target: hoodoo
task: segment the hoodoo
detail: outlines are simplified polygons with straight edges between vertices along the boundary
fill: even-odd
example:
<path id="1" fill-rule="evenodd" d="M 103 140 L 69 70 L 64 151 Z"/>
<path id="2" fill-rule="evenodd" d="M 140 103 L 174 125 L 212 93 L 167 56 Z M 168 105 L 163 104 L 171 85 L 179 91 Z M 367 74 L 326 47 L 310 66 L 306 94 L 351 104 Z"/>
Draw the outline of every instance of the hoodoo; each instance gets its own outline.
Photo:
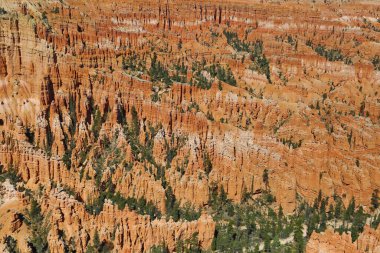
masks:
<path id="1" fill-rule="evenodd" d="M 153 252 L 380 252 L 380 2 L 375 0 L 274 0 L 270 1 L 246 0 L 195 1 L 191 0 L 146 1 L 136 0 L 0 0 L 0 252 Z"/>

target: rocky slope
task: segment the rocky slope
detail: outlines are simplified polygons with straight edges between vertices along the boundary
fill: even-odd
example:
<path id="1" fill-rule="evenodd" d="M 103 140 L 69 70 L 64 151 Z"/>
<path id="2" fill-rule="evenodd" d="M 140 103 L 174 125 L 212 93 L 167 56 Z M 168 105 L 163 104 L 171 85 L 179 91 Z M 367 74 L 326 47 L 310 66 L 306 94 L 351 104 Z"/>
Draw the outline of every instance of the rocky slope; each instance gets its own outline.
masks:
<path id="1" fill-rule="evenodd" d="M 192 239 L 196 233 L 199 246 L 205 250 L 211 248 L 216 224 L 210 202 L 214 193 L 223 191 L 232 203 L 239 204 L 248 194 L 252 200 L 260 198 L 269 191 L 275 198 L 274 209 L 283 208 L 285 214 L 295 213 L 300 199 L 311 205 L 321 192 L 322 197 L 340 196 L 346 208 L 352 198 L 368 213 L 373 213 L 371 197 L 380 187 L 380 21 L 380 5 L 375 1 L 302 1 L 303 5 L 290 1 L 273 1 L 269 3 L 238 1 L 212 1 L 208 3 L 189 1 L 146 2 L 142 1 L 64 1 L 2 0 L 0 6 L 0 161 L 5 171 L 13 168 L 20 177 L 18 190 L 20 195 L 19 214 L 31 204 L 30 194 L 37 201 L 50 225 L 47 241 L 51 252 L 64 252 L 70 240 L 77 252 L 85 252 L 96 236 L 105 245 L 112 243 L 113 250 L 120 252 L 141 252 L 163 243 L 172 251 L 177 250 L 176 243 Z M 306 250 L 314 252 L 322 245 L 333 252 L 341 252 L 333 240 L 346 241 L 349 249 L 363 251 L 367 246 L 358 247 L 330 231 L 322 235 L 313 232 Z M 198 213 L 196 217 L 171 220 L 173 207 Z M 32 247 L 25 240 L 17 239 L 23 252 Z M 370 246 L 375 253 L 380 241 L 374 239 Z M 5 229 L 0 235 L 16 234 L 16 230 Z M 29 233 L 25 224 L 18 233 Z"/>
<path id="2" fill-rule="evenodd" d="M 307 252 L 370 252 L 380 252 L 379 243 L 380 238 L 379 235 L 379 228 L 376 231 L 368 227 L 365 227 L 363 234 L 361 234 L 357 241 L 353 243 L 350 236 L 345 234 L 340 235 L 328 229 L 325 233 L 321 234 L 314 233 L 311 237 L 306 249 Z"/>

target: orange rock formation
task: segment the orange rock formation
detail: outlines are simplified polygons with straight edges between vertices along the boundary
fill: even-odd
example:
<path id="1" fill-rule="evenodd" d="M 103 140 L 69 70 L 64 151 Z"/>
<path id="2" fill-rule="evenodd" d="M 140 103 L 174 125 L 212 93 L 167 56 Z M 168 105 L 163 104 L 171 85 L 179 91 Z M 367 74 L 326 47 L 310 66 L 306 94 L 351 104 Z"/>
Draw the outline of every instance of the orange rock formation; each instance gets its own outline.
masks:
<path id="1" fill-rule="evenodd" d="M 295 211 L 297 194 L 310 203 L 322 192 L 323 196 L 341 195 L 346 205 L 352 197 L 368 211 L 373 191 L 380 188 L 380 72 L 372 62 L 375 56 L 380 54 L 380 26 L 375 18 L 380 16 L 380 8 L 377 2 L 303 1 L 301 5 L 293 1 L 211 1 L 207 2 L 185 1 L 73 1 L 2 0 L 0 6 L 7 12 L 0 15 L 0 163 L 5 168 L 13 164 L 28 189 L 37 190 L 40 184 L 46 190 L 39 201 L 44 213 L 51 213 L 51 229 L 48 239 L 51 252 L 64 252 L 64 246 L 59 234 L 63 230 L 67 238 L 75 238 L 76 252 L 84 252 L 98 230 L 101 241 L 114 238 L 114 249 L 120 252 L 143 252 L 164 241 L 172 252 L 178 239 L 188 239 L 196 232 L 202 249 L 210 248 L 216 224 L 206 212 L 212 186 L 225 189 L 229 199 L 238 204 L 245 190 L 258 196 L 268 187 L 286 213 Z M 152 153 L 158 167 L 167 165 L 168 146 L 177 147 L 175 156 L 163 175 L 182 207 L 188 203 L 205 211 L 197 221 L 167 221 L 163 218 L 154 220 L 126 208 L 121 211 L 107 199 L 101 214 L 94 216 L 85 211 L 85 204 L 100 195 L 96 180 L 95 160 L 105 148 L 104 140 L 114 141 L 122 156 L 120 164 L 111 164 L 118 155 L 110 153 L 100 182 L 111 181 L 123 197 L 145 198 L 165 214 L 165 189 L 157 176 L 158 172 L 147 162 L 135 157 L 118 118 L 123 112 L 129 125 L 133 122 L 132 110 L 137 110 L 140 142 L 147 146 L 151 127 L 161 127 L 152 138 Z M 366 229 L 357 242 L 352 243 L 347 235 L 341 236 L 328 230 L 325 234 L 313 234 L 307 246 L 307 252 L 379 252 L 379 230 Z M 193 77 L 192 64 L 203 59 L 209 64 L 217 62 L 230 67 L 237 83 L 236 87 L 215 79 L 210 89 L 203 89 L 188 84 Z M 236 31 L 239 38 L 252 42 L 261 40 L 270 68 L 270 82 L 264 74 L 252 69 L 248 53 L 239 51 L 230 44 L 222 33 L 226 30 Z M 187 67 L 187 84 L 175 81 L 169 87 L 150 80 L 149 73 L 153 52 L 170 73 L 175 73 L 174 64 L 182 61 Z M 135 74 L 123 69 L 123 60 L 130 52 L 137 52 L 134 62 L 144 59 L 148 72 Z M 313 49 L 310 42 L 314 45 L 322 44 L 327 48 L 338 50 L 352 62 L 327 60 Z M 26 232 L 16 213 L 12 214 L 9 233 Z M 97 137 L 94 133 L 95 107 L 105 118 Z M 57 189 L 57 185 L 71 189 L 77 194 L 76 199 Z M 207 152 L 213 169 L 206 174 L 204 156 Z M 269 172 L 269 185 L 265 185 L 261 177 L 266 168 Z M 69 149 L 71 165 L 68 169 L 63 158 Z M 28 202 L 21 196 L 22 206 Z M 362 16 L 372 24 L 363 23 Z M 301 144 L 297 148 L 288 143 Z"/>

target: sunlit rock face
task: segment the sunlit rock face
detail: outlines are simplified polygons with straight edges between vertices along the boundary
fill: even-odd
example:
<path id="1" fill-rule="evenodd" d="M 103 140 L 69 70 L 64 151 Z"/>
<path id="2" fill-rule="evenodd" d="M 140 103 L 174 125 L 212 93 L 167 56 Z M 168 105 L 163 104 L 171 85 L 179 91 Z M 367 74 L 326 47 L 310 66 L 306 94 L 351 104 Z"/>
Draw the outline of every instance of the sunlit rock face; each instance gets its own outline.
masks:
<path id="1" fill-rule="evenodd" d="M 93 242 L 96 232 L 101 242 L 111 242 L 114 252 L 145 252 L 155 245 L 165 244 L 169 251 L 175 251 L 178 242 L 191 239 L 195 233 L 200 246 L 204 250 L 211 248 L 216 224 L 210 203 L 214 192 L 223 190 L 230 201 L 238 206 L 247 193 L 256 200 L 269 191 L 275 198 L 274 209 L 283 208 L 285 215 L 294 213 L 300 199 L 311 205 L 320 193 L 324 197 L 340 196 L 346 207 L 352 198 L 369 213 L 372 193 L 380 187 L 380 5 L 375 1 L 298 1 L 226 1 L 202 3 L 195 1 L 53 1 L 1 0 L 0 6 L 0 163 L 6 171 L 12 166 L 20 177 L 24 188 L 32 191 L 51 225 L 47 238 L 50 252 L 65 252 L 66 240 L 72 239 L 72 248 L 84 253 Z M 374 253 L 379 247 L 378 230 L 366 229 L 353 247 L 350 240 L 330 230 L 323 235 L 314 232 L 306 248 L 308 252 L 319 252 L 318 247 L 323 244 L 327 252 L 362 252 L 368 246 Z M 10 225 L 0 229 L 0 243 L 3 235 L 14 234 L 23 252 L 30 250 L 26 238 L 30 231 L 18 216 L 30 205 L 30 198 L 23 190 L 19 190 Z M 196 209 L 200 214 L 192 220 L 170 218 L 170 196 L 174 197 L 179 207 Z M 127 203 L 119 207 L 114 193 L 123 199 L 143 200 L 161 216 L 148 215 Z M 101 198 L 101 210 L 95 211 L 90 206 Z"/>

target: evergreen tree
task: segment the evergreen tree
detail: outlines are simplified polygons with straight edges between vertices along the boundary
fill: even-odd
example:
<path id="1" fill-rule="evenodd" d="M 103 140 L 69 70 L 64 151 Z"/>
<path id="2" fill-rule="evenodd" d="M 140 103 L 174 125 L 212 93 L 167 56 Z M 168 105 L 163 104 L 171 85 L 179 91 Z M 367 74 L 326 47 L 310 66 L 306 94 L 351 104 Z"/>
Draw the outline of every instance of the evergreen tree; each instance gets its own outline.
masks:
<path id="1" fill-rule="evenodd" d="M 203 155 L 203 163 L 204 169 L 207 175 L 211 172 L 213 166 L 212 165 L 211 159 L 210 158 L 208 152 L 204 152 Z"/>
<path id="2" fill-rule="evenodd" d="M 264 240 L 264 252 L 271 252 L 271 241 L 269 236 L 266 236 Z"/>
<path id="3" fill-rule="evenodd" d="M 101 246 L 99 235 L 97 230 L 96 230 L 94 235 L 93 242 L 93 246 L 95 250 L 99 250 L 100 248 L 100 244 Z"/>
<path id="4" fill-rule="evenodd" d="M 138 114 L 136 109 L 135 106 L 132 106 L 131 112 L 132 116 L 132 128 L 133 134 L 137 139 L 140 133 L 140 126 Z"/>
<path id="5" fill-rule="evenodd" d="M 344 215 L 344 219 L 347 221 L 350 221 L 352 218 L 355 212 L 355 200 L 353 196 L 346 210 Z"/>
<path id="6" fill-rule="evenodd" d="M 126 113 L 124 107 L 122 105 L 118 104 L 117 109 L 117 122 L 123 126 L 125 126 L 127 123 L 126 117 Z"/>
<path id="7" fill-rule="evenodd" d="M 15 239 L 11 236 L 7 236 L 4 238 L 5 248 L 8 252 L 9 253 L 16 253 L 20 252 L 17 246 L 17 240 Z"/>
<path id="8" fill-rule="evenodd" d="M 221 188 L 219 197 L 220 203 L 226 203 L 227 201 L 227 193 L 225 191 L 223 185 Z"/>
<path id="9" fill-rule="evenodd" d="M 38 253 L 43 253 L 47 251 L 48 247 L 47 236 L 50 229 L 48 222 L 41 213 L 41 209 L 39 205 L 35 199 L 32 199 L 30 209 L 26 211 L 26 222 L 29 227 L 31 231 L 31 237 L 29 238 L 29 242 L 34 250 Z"/>
<path id="10" fill-rule="evenodd" d="M 335 210 L 334 215 L 336 219 L 340 218 L 341 216 L 342 204 L 340 200 L 339 200 L 335 207 Z"/>
<path id="11" fill-rule="evenodd" d="M 327 219 L 325 211 L 324 213 L 321 213 L 321 219 L 319 227 L 319 231 L 318 229 L 319 232 L 324 232 L 326 229 L 327 228 L 326 221 Z"/>
<path id="12" fill-rule="evenodd" d="M 372 209 L 375 210 L 378 208 L 379 208 L 379 190 L 377 189 L 376 188 L 372 194 L 371 201 Z"/>
<path id="13" fill-rule="evenodd" d="M 256 245 L 254 249 L 254 253 L 259 253 L 260 252 L 259 248 L 259 244 L 256 244 Z"/>
<path id="14" fill-rule="evenodd" d="M 294 240 L 296 244 L 296 246 L 297 252 L 301 253 L 304 252 L 305 242 L 303 236 L 302 228 L 302 224 L 297 224 L 296 227 L 294 234 Z"/>
<path id="15" fill-rule="evenodd" d="M 242 200 L 240 200 L 244 203 L 248 201 L 251 197 L 251 193 L 249 193 L 246 186 L 244 185 L 242 193 Z"/>
<path id="16" fill-rule="evenodd" d="M 165 243 L 161 243 L 163 244 L 156 246 L 158 245 L 153 246 L 150 250 L 149 252 L 152 253 L 168 253 L 170 252 L 166 244 Z"/>
<path id="17" fill-rule="evenodd" d="M 75 99 L 73 95 L 70 95 L 69 98 L 69 113 L 71 121 L 70 127 L 69 128 L 71 136 L 74 136 L 76 128 L 77 119 L 76 114 L 76 108 Z"/>
<path id="18" fill-rule="evenodd" d="M 278 252 L 281 248 L 281 244 L 278 236 L 276 235 L 273 240 L 271 248 L 273 251 L 274 252 Z"/>
<path id="19" fill-rule="evenodd" d="M 328 220 L 334 219 L 333 218 L 334 212 L 334 208 L 333 204 L 330 204 L 329 207 L 328 216 Z"/>
<path id="20" fill-rule="evenodd" d="M 99 133 L 101 129 L 102 123 L 102 117 L 99 109 L 97 108 L 96 107 L 93 119 L 92 128 L 91 128 L 93 135 L 94 133 L 95 140 L 97 140 L 99 136 Z"/>
<path id="21" fill-rule="evenodd" d="M 283 210 L 282 205 L 280 205 L 278 215 L 278 216 L 280 220 L 283 216 Z"/>
<path id="22" fill-rule="evenodd" d="M 359 232 L 360 233 L 363 231 L 365 223 L 366 223 L 366 215 L 364 215 L 364 212 L 362 207 L 360 206 L 358 210 L 354 215 L 353 222 L 351 226 L 351 235 L 353 243 L 355 241 L 356 241 L 359 236 Z"/>
<path id="23" fill-rule="evenodd" d="M 265 169 L 263 173 L 263 182 L 265 185 L 267 189 L 269 185 L 269 178 L 268 169 Z"/>

